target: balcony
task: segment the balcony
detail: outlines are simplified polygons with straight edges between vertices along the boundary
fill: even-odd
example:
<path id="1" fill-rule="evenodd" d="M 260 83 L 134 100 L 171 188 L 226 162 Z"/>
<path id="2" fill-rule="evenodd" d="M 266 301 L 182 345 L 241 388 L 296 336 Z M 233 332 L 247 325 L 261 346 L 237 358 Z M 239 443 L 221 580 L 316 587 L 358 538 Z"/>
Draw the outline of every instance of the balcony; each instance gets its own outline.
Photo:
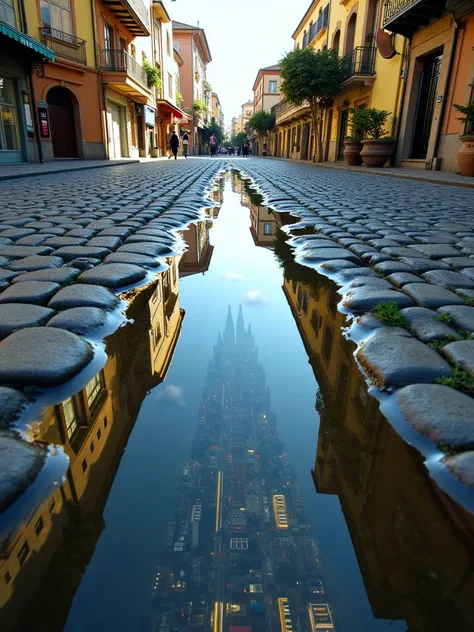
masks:
<path id="1" fill-rule="evenodd" d="M 55 56 L 63 58 L 82 64 L 87 64 L 86 56 L 85 41 L 72 35 L 58 30 L 47 25 L 39 28 L 40 34 L 41 42 L 55 53 Z"/>
<path id="2" fill-rule="evenodd" d="M 304 35 L 302 48 L 306 48 L 317 36 L 327 29 L 329 20 L 329 5 L 327 5 L 324 10 L 319 16 L 316 22 L 311 25 L 309 31 Z"/>
<path id="3" fill-rule="evenodd" d="M 275 117 L 276 125 L 282 124 L 286 124 L 301 117 L 310 115 L 310 107 L 308 102 L 305 102 L 300 105 L 295 105 L 289 102 L 285 98 L 279 102 L 279 103 L 272 107 L 272 113 Z"/>
<path id="4" fill-rule="evenodd" d="M 383 24 L 383 28 L 392 32 L 398 33 L 406 37 L 411 37 L 418 28 L 425 26 L 432 20 L 440 17 L 445 9 L 446 0 L 385 0 L 384 5 Z"/>
<path id="5" fill-rule="evenodd" d="M 344 80 L 342 94 L 346 93 L 360 86 L 368 86 L 372 85 L 375 75 L 375 69 L 376 47 L 367 47 L 359 46 L 343 58 Z"/>
<path id="6" fill-rule="evenodd" d="M 151 91 L 148 87 L 146 72 L 135 59 L 124 50 L 120 49 L 100 49 L 100 67 L 103 78 L 103 82 L 109 84 L 122 94 L 137 102 L 146 103 L 151 96 Z"/>
<path id="7" fill-rule="evenodd" d="M 151 32 L 150 23 L 150 14 L 148 9 L 142 0 L 103 0 L 103 2 L 123 25 L 126 26 L 131 33 L 136 36 L 149 36 Z"/>

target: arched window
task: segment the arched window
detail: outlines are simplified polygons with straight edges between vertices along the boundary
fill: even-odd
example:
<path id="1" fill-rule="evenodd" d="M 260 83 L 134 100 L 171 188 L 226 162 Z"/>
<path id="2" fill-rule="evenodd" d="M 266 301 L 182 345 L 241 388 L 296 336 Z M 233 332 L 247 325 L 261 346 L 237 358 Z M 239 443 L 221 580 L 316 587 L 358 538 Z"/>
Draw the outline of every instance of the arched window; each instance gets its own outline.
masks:
<path id="1" fill-rule="evenodd" d="M 340 45 L 340 39 L 341 33 L 339 28 L 334 35 L 333 40 L 332 48 L 335 50 L 339 53 Z"/>
<path id="2" fill-rule="evenodd" d="M 346 44 L 345 51 L 346 55 L 354 50 L 355 35 L 357 20 L 357 14 L 353 13 L 348 23 L 347 28 Z"/>

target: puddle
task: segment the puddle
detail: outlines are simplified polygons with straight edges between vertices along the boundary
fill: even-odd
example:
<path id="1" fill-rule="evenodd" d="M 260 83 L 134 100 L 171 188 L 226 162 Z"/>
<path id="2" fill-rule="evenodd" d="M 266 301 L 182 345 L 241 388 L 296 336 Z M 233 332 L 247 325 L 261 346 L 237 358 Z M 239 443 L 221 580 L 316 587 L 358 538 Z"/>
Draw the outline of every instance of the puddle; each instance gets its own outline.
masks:
<path id="1" fill-rule="evenodd" d="M 282 227 L 298 220 L 262 206 L 262 196 L 232 172 L 214 190 L 214 199 L 224 204 L 182 232 L 188 251 L 168 261 L 170 268 L 136 297 L 127 312 L 128 322 L 106 340 L 107 362 L 71 400 L 47 406 L 28 430 L 31 439 L 61 446 L 64 479 L 48 468 L 41 495 L 31 487 L 33 499 L 14 530 L 2 517 L 2 550 L 0 582 L 1 629 L 6 631 L 169 632 L 176 630 L 282 630 L 296 630 L 461 632 L 473 630 L 473 518 L 430 479 L 420 456 L 386 421 L 353 359 L 354 344 L 345 336 L 346 317 L 336 309 L 340 298 L 332 281 L 295 262 Z"/>

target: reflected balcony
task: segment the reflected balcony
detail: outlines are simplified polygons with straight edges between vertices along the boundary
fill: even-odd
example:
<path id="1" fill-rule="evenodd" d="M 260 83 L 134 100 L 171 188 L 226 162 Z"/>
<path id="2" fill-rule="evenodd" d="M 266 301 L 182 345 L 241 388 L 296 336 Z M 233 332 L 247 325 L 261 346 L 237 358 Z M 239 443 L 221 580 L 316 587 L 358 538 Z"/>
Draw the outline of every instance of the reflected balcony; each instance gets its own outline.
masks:
<path id="1" fill-rule="evenodd" d="M 344 80 L 342 87 L 342 95 L 356 88 L 363 86 L 371 86 L 375 77 L 375 69 L 376 47 L 371 47 L 359 46 L 343 58 Z"/>
<path id="2" fill-rule="evenodd" d="M 100 54 L 100 66 L 104 83 L 110 84 L 115 90 L 137 102 L 146 103 L 151 96 L 151 91 L 148 87 L 146 72 L 140 64 L 130 55 L 125 50 L 119 49 L 101 49 Z"/>
<path id="3" fill-rule="evenodd" d="M 418 28 L 428 25 L 431 20 L 439 18 L 445 8 L 446 0 L 385 0 L 382 27 L 387 30 L 400 34 L 406 37 L 411 37 Z"/>
<path id="4" fill-rule="evenodd" d="M 55 29 L 48 25 L 39 28 L 41 40 L 42 44 L 46 46 L 54 52 L 56 56 L 83 64 L 87 64 L 85 44 L 85 40 L 76 37 L 68 33 Z"/>
<path id="5" fill-rule="evenodd" d="M 149 36 L 151 32 L 150 19 L 150 13 L 145 3 L 141 0 L 101 0 L 121 23 L 126 26 L 131 33 L 136 36 Z"/>

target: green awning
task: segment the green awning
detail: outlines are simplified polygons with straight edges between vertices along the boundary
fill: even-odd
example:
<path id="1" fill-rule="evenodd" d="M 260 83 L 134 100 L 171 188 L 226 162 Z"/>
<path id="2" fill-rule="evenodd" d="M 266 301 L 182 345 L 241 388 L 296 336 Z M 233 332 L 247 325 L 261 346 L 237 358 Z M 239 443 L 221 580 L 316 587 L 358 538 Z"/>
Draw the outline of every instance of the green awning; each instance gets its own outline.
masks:
<path id="1" fill-rule="evenodd" d="M 43 59 L 54 61 L 54 52 L 47 47 L 43 45 L 33 38 L 25 34 L 19 30 L 0 19 L 0 34 L 5 35 L 38 54 Z"/>

